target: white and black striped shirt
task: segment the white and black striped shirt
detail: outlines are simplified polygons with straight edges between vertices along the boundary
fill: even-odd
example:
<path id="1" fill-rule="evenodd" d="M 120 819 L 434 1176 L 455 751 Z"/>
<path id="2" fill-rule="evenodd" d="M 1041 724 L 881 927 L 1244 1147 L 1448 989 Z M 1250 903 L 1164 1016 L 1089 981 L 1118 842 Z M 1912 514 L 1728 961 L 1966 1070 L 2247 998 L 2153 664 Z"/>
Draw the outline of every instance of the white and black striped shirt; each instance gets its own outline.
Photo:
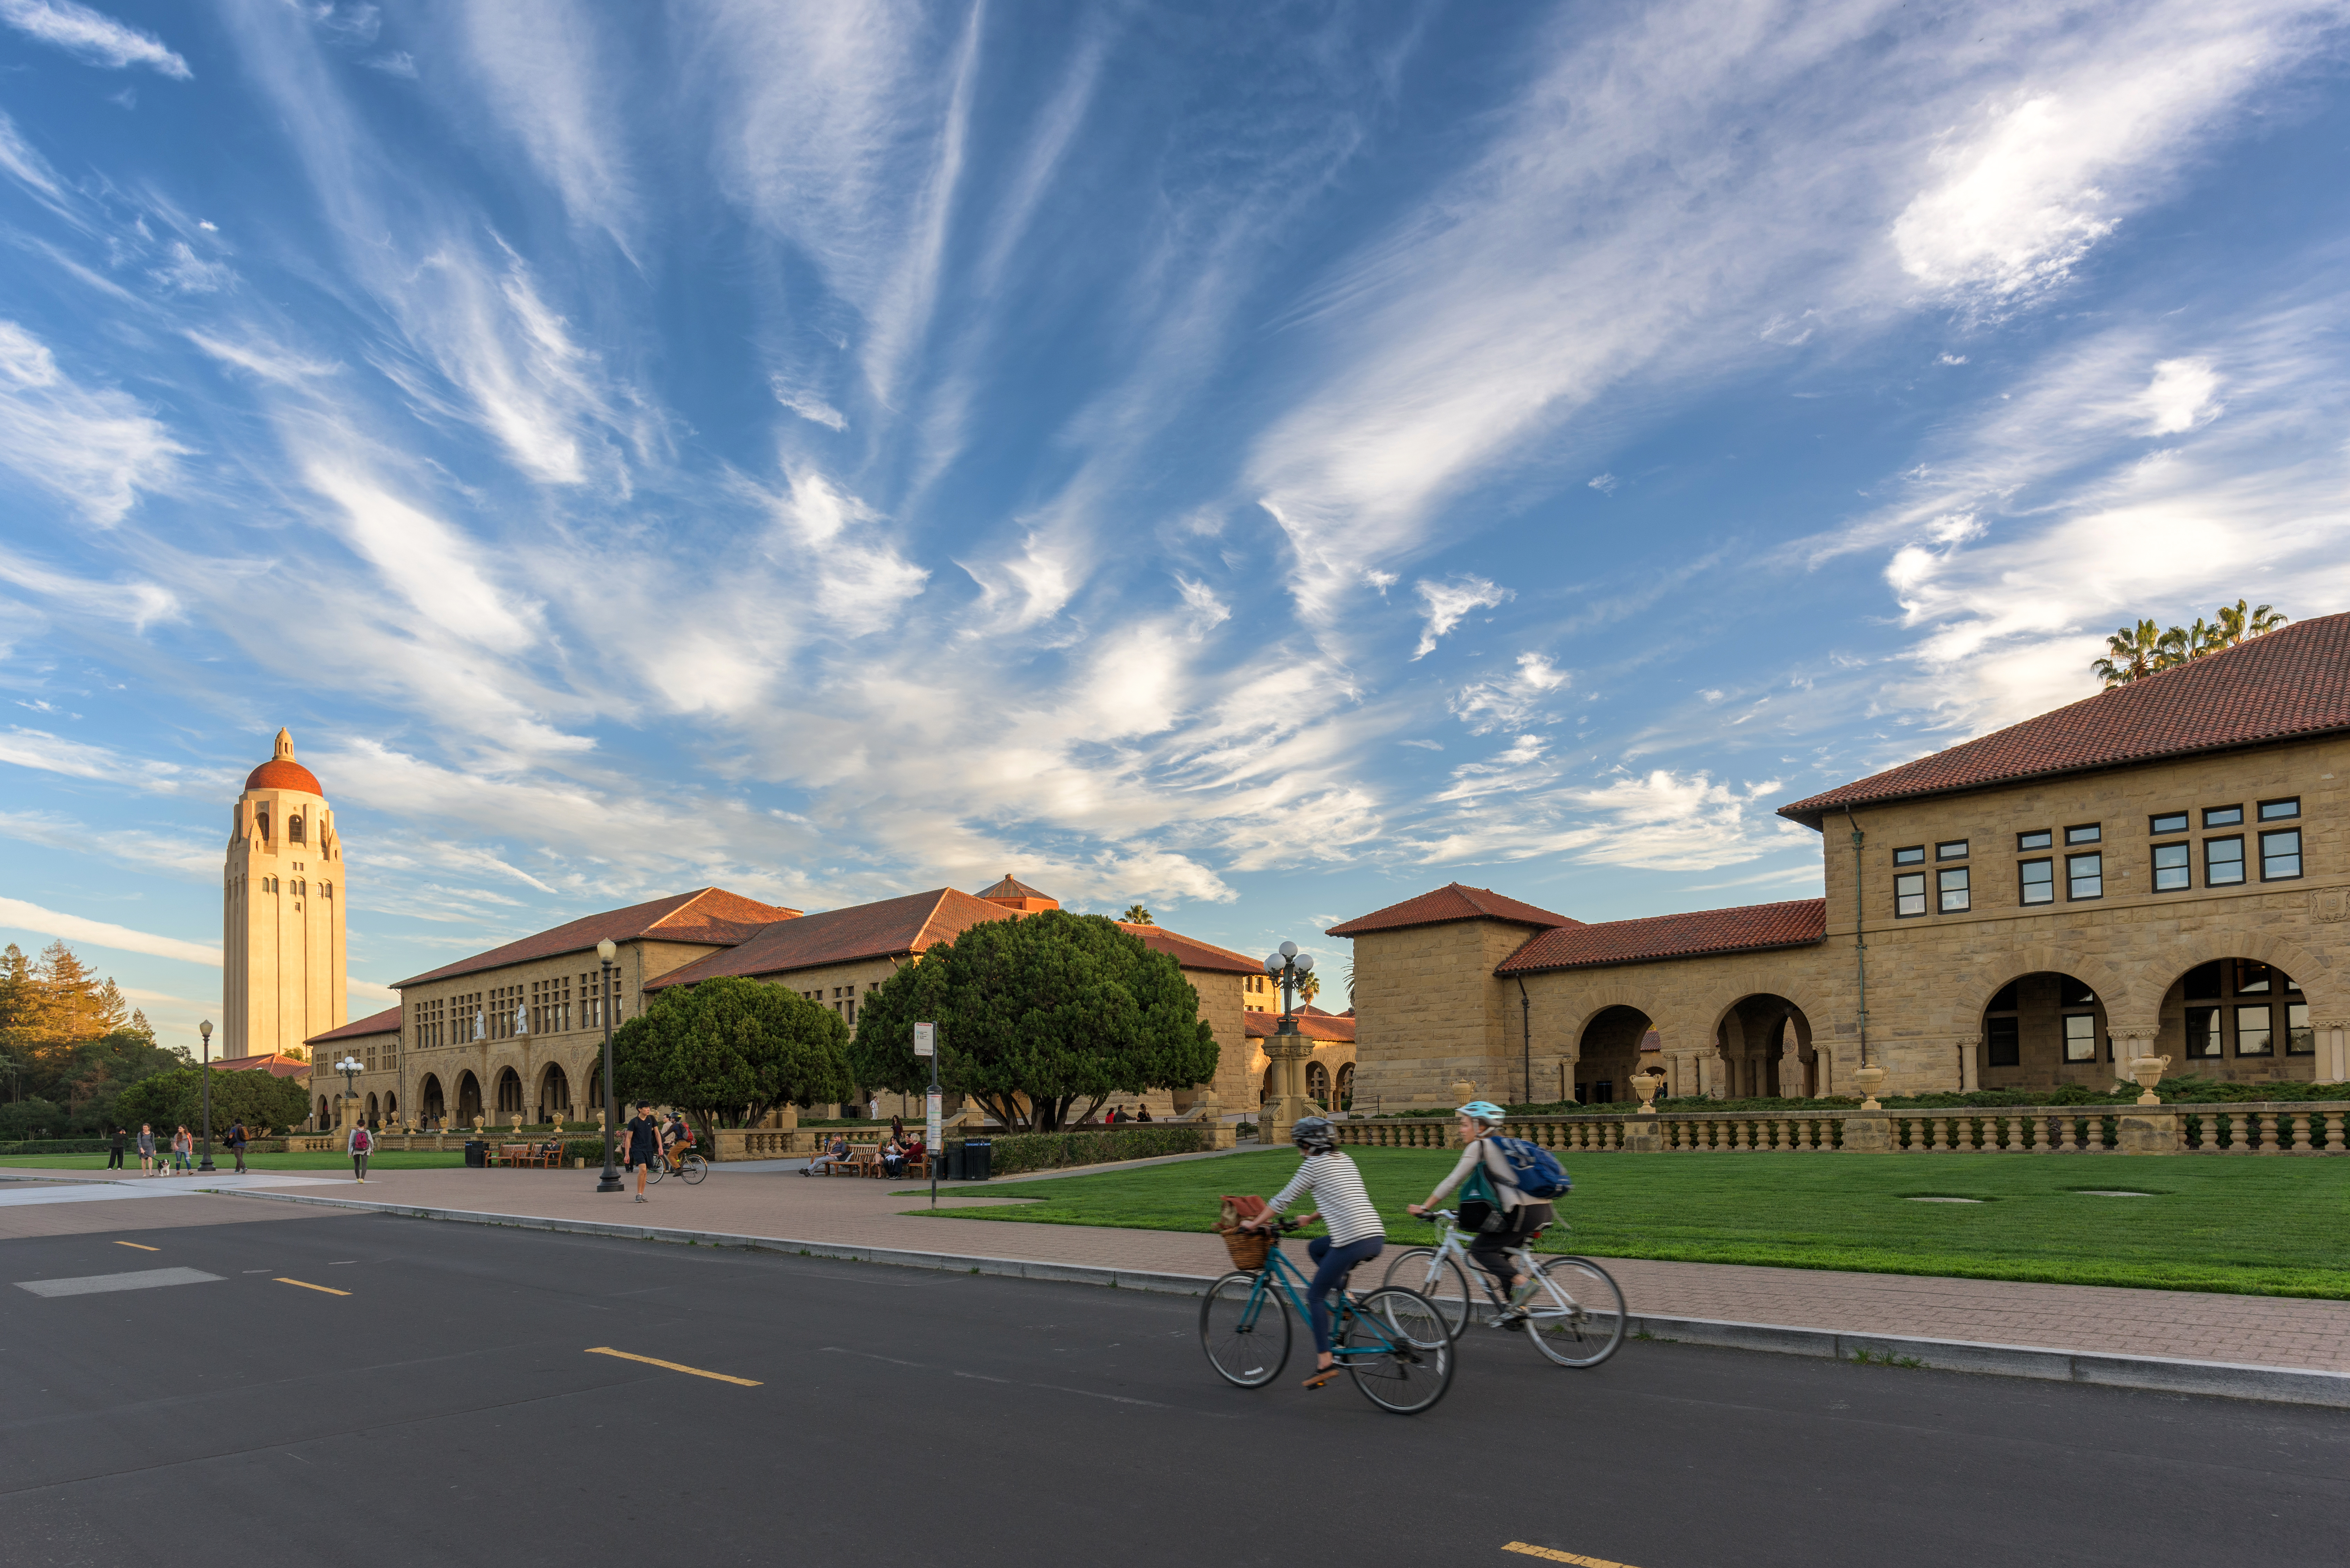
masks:
<path id="1" fill-rule="evenodd" d="M 1366 1190 L 1358 1168 L 1349 1157 L 1334 1150 L 1306 1158 L 1295 1177 L 1267 1205 L 1268 1215 L 1277 1215 L 1301 1194 L 1311 1193 L 1328 1228 L 1332 1243 L 1337 1247 L 1371 1238 L 1384 1239 L 1384 1226 Z"/>

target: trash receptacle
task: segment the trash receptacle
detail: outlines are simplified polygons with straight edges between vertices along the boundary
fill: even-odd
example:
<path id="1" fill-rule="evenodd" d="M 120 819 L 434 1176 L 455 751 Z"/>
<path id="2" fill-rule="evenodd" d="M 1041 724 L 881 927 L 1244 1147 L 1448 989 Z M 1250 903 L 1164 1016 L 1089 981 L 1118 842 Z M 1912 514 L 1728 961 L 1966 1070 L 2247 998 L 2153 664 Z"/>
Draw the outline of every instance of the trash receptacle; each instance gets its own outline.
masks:
<path id="1" fill-rule="evenodd" d="M 486 1168 L 488 1163 L 487 1158 L 488 1145 L 486 1141 L 468 1139 L 464 1146 L 465 1165 L 470 1168 Z"/>
<path id="2" fill-rule="evenodd" d="M 981 1181 L 990 1179 L 992 1158 L 992 1142 L 988 1140 L 967 1140 L 962 1144 L 959 1175 L 961 1179 Z"/>

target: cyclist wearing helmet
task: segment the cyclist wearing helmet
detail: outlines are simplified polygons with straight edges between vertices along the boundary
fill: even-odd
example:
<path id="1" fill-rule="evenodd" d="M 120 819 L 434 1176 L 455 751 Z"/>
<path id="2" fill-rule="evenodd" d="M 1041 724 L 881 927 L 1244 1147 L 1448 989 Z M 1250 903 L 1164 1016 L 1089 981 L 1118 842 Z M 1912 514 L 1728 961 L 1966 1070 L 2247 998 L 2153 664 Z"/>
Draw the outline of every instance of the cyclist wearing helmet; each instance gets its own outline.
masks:
<path id="1" fill-rule="evenodd" d="M 1489 1101 L 1476 1100 L 1458 1107 L 1458 1127 L 1463 1147 L 1458 1164 L 1422 1204 L 1408 1205 L 1408 1212 L 1419 1217 L 1432 1209 L 1475 1170 L 1482 1170 L 1499 1224 L 1492 1230 L 1480 1229 L 1469 1250 L 1471 1260 L 1494 1277 L 1511 1305 L 1503 1315 L 1511 1327 L 1527 1315 L 1514 1299 L 1515 1268 L 1510 1250 L 1527 1244 L 1556 1218 L 1551 1203 L 1528 1198 L 1515 1185 L 1515 1176 L 1507 1159 L 1489 1138 L 1505 1121 L 1504 1110 Z M 1465 1227 L 1475 1228 L 1464 1195 L 1462 1221 Z"/>
<path id="2" fill-rule="evenodd" d="M 1268 1202 L 1260 1220 L 1244 1228 L 1258 1231 L 1273 1226 L 1287 1205 L 1302 1194 L 1311 1193 L 1322 1209 L 1301 1218 L 1301 1224 L 1326 1219 L 1329 1236 L 1312 1240 L 1307 1251 L 1318 1266 L 1306 1293 L 1317 1353 L 1316 1370 L 1303 1385 L 1309 1388 L 1321 1388 L 1335 1374 L 1326 1293 L 1344 1281 L 1352 1268 L 1378 1255 L 1384 1246 L 1384 1228 L 1353 1159 L 1337 1150 L 1331 1123 L 1322 1116 L 1308 1116 L 1296 1121 L 1292 1129 L 1293 1142 L 1306 1157 L 1294 1179 Z"/>

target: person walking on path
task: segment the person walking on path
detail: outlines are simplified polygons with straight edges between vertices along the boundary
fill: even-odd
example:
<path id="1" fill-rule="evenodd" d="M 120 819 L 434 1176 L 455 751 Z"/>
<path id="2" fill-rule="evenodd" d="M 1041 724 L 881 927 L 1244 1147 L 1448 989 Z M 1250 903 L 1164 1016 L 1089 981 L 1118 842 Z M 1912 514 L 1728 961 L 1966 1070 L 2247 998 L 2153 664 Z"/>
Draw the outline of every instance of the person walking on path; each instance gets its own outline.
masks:
<path id="1" fill-rule="evenodd" d="M 136 1142 L 141 1159 L 142 1174 L 155 1175 L 156 1145 L 151 1125 L 143 1123 Z"/>
<path id="2" fill-rule="evenodd" d="M 109 1157 L 107 1169 L 124 1169 L 127 1140 L 128 1137 L 126 1129 L 118 1127 L 111 1131 L 109 1141 Z"/>
<path id="3" fill-rule="evenodd" d="M 635 1168 L 637 1180 L 636 1203 L 649 1202 L 645 1193 L 648 1167 L 660 1157 L 659 1120 L 651 1115 L 649 1102 L 639 1101 L 635 1106 L 636 1114 L 624 1127 L 628 1140 L 627 1164 Z"/>
<path id="4" fill-rule="evenodd" d="M 227 1133 L 227 1144 L 235 1159 L 235 1172 L 245 1173 L 247 1169 L 244 1160 L 244 1151 L 247 1141 L 247 1132 L 240 1118 L 233 1123 Z"/>
<path id="5" fill-rule="evenodd" d="M 192 1168 L 193 1139 L 186 1126 L 181 1125 L 176 1131 L 172 1147 L 175 1173 L 189 1173 Z"/>
<path id="6" fill-rule="evenodd" d="M 353 1160 L 356 1179 L 360 1183 L 367 1181 L 366 1169 L 368 1159 L 372 1150 L 371 1136 L 363 1123 L 355 1123 L 347 1139 L 347 1149 Z"/>

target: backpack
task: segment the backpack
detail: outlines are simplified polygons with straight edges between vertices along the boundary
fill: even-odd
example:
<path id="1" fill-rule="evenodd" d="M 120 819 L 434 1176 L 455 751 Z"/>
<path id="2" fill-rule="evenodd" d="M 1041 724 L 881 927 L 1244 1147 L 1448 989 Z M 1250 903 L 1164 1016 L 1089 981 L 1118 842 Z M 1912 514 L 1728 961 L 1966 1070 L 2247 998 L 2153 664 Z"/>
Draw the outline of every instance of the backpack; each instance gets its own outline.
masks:
<path id="1" fill-rule="evenodd" d="M 1511 1170 L 1513 1183 L 1524 1196 L 1544 1200 L 1563 1196 L 1573 1190 L 1571 1179 L 1550 1151 L 1528 1140 L 1489 1134 L 1490 1142 L 1503 1154 Z"/>
<path id="2" fill-rule="evenodd" d="M 359 1154 L 366 1154 L 371 1152 L 372 1137 L 362 1127 L 355 1129 L 351 1146 L 352 1152 Z"/>

